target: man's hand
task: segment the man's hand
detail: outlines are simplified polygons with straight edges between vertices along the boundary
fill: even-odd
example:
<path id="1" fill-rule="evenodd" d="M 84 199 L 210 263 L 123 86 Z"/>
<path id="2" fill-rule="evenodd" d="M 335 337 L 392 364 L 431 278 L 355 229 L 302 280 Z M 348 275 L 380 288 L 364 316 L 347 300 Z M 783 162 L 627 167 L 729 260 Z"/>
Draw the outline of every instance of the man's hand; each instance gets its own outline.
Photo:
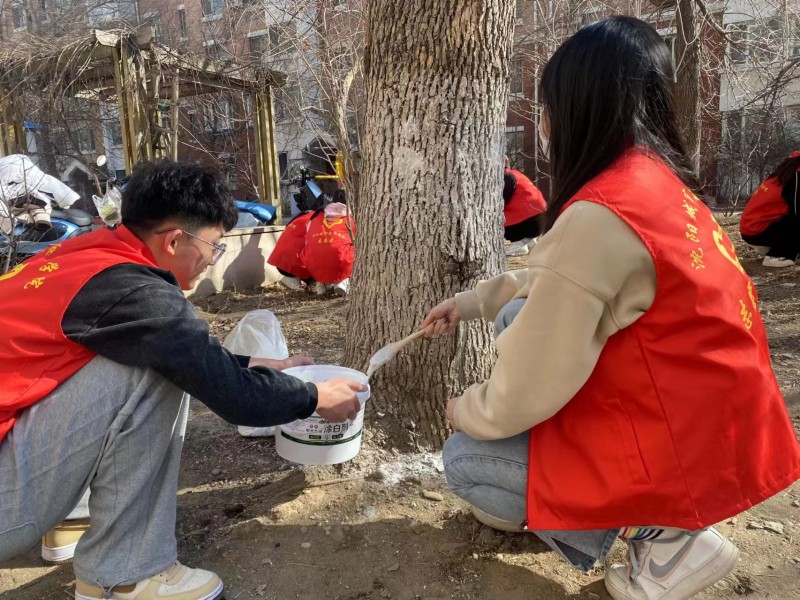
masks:
<path id="1" fill-rule="evenodd" d="M 367 386 L 343 377 L 338 377 L 317 384 L 318 398 L 316 412 L 325 419 L 335 423 L 342 422 L 348 419 L 354 419 L 362 407 L 355 393 L 367 391 Z"/>
<path id="2" fill-rule="evenodd" d="M 433 325 L 426 335 L 429 337 L 453 332 L 460 321 L 460 315 L 454 298 L 450 298 L 440 303 L 431 310 L 420 325 L 419 329 L 424 329 Z"/>
<path id="3" fill-rule="evenodd" d="M 278 370 L 282 370 L 293 367 L 300 366 L 311 365 L 315 364 L 314 358 L 305 356 L 298 355 L 283 359 L 268 359 L 251 357 L 247 367 L 251 368 L 257 366 L 267 367 L 268 368 Z"/>
<path id="4" fill-rule="evenodd" d="M 460 431 L 460 428 L 457 422 L 455 415 L 455 408 L 459 398 L 453 398 L 448 401 L 446 412 L 446 417 L 453 431 Z"/>

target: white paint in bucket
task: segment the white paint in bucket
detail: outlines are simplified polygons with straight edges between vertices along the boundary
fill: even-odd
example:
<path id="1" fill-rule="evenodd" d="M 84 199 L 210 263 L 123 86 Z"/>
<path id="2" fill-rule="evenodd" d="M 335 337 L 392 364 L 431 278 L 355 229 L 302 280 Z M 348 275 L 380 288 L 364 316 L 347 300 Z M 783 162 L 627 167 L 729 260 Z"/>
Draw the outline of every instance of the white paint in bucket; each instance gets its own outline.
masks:
<path id="1" fill-rule="evenodd" d="M 309 418 L 282 425 L 276 437 L 276 452 L 284 459 L 301 464 L 310 465 L 326 465 L 342 463 L 355 457 L 360 450 L 364 416 L 365 404 L 370 395 L 369 386 L 366 392 L 358 392 L 357 396 L 361 404 L 361 409 L 355 419 L 339 423 L 332 423 L 319 416 L 316 412 Z M 285 369 L 284 373 L 294 376 L 306 382 L 318 383 L 336 377 L 346 377 L 364 385 L 368 386 L 368 379 L 365 373 L 344 367 L 332 365 L 309 365 Z"/>

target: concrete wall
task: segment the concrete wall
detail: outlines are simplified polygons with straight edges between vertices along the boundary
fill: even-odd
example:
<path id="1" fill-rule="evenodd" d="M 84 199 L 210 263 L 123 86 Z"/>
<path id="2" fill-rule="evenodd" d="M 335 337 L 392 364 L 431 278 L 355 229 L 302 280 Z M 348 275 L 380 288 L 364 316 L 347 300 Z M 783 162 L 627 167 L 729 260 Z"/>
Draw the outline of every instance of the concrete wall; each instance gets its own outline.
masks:
<path id="1" fill-rule="evenodd" d="M 264 227 L 235 229 L 224 236 L 222 241 L 227 245 L 227 250 L 219 262 L 209 268 L 193 290 L 186 293 L 187 297 L 205 297 L 229 288 L 247 288 L 266 285 L 278 281 L 281 277 L 277 270 L 266 262 L 284 228 L 283 226 L 266 226 Z"/>

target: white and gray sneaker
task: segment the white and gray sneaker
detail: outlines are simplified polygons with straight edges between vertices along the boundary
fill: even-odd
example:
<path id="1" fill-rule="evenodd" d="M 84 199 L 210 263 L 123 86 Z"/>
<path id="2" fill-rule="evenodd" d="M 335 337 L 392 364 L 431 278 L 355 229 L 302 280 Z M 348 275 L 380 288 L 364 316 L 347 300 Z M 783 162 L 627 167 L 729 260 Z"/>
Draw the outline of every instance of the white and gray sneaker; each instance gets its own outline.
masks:
<path id="1" fill-rule="evenodd" d="M 524 238 L 524 239 L 511 243 L 506 250 L 506 256 L 523 256 L 529 254 L 530 250 L 535 244 L 535 238 Z"/>
<path id="2" fill-rule="evenodd" d="M 764 267 L 773 268 L 782 268 L 795 266 L 795 260 L 790 258 L 782 257 L 776 257 L 766 256 L 762 263 Z"/>
<path id="3" fill-rule="evenodd" d="M 279 281 L 283 286 L 291 290 L 298 291 L 302 289 L 302 284 L 299 278 L 293 277 L 285 276 Z"/>
<path id="4" fill-rule="evenodd" d="M 733 544 L 713 528 L 699 531 L 682 533 L 676 538 L 665 540 L 656 539 L 651 541 L 628 542 L 630 565 L 614 565 L 607 570 L 605 584 L 610 595 L 617 600 L 684 600 L 714 584 L 734 569 L 740 552 Z"/>

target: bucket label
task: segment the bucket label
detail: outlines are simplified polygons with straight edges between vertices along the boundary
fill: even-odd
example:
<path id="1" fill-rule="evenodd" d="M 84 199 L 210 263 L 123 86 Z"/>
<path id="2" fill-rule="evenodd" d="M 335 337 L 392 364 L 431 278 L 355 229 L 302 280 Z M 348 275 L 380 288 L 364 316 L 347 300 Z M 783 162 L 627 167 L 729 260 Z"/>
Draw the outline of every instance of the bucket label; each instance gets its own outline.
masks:
<path id="1" fill-rule="evenodd" d="M 362 410 L 355 419 L 339 423 L 333 423 L 315 414 L 305 420 L 298 420 L 281 426 L 281 437 L 302 444 L 322 446 L 332 446 L 350 442 L 358 438 L 362 431 L 364 414 Z"/>

